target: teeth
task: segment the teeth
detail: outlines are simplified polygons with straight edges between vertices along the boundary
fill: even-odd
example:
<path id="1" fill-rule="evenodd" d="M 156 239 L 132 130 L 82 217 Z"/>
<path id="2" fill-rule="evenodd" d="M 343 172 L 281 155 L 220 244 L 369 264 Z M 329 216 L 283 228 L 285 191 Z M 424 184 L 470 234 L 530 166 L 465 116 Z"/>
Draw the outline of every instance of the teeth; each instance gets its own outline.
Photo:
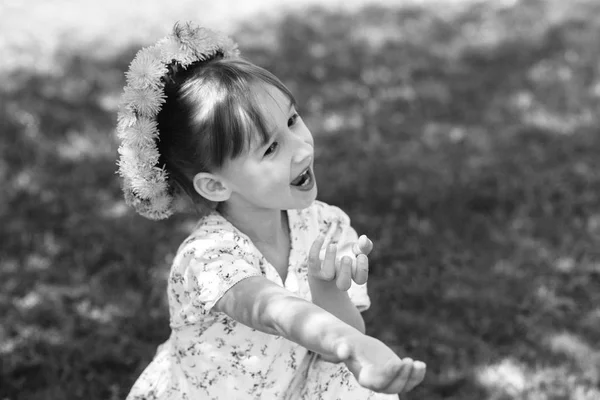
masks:
<path id="1" fill-rule="evenodd" d="M 300 180 L 299 185 L 302 186 L 308 181 L 308 173 L 307 175 L 306 173 L 302 175 L 302 179 Z"/>
<path id="2" fill-rule="evenodd" d="M 296 178 L 293 182 L 292 180 L 292 185 L 297 186 L 301 186 L 307 182 L 309 177 L 309 170 L 307 169 Z"/>

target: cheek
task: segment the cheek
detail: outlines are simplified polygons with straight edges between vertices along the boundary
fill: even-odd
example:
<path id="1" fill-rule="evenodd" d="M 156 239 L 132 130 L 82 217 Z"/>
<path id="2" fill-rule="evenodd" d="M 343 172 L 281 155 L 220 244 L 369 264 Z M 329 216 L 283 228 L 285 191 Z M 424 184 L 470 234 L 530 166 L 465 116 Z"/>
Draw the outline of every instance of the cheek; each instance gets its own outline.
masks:
<path id="1" fill-rule="evenodd" d="M 278 186 L 283 182 L 288 180 L 288 173 L 286 168 L 284 168 L 282 164 L 273 163 L 273 164 L 247 170 L 245 175 L 248 179 L 245 180 L 244 184 L 258 191 L 270 190 L 269 187 Z"/>
<path id="2" fill-rule="evenodd" d="M 283 183 L 287 183 L 289 179 L 289 170 L 282 165 L 280 163 L 279 165 L 275 165 L 267 171 L 265 172 L 264 177 L 265 185 L 269 186 L 273 186 L 277 185 L 278 186 Z"/>

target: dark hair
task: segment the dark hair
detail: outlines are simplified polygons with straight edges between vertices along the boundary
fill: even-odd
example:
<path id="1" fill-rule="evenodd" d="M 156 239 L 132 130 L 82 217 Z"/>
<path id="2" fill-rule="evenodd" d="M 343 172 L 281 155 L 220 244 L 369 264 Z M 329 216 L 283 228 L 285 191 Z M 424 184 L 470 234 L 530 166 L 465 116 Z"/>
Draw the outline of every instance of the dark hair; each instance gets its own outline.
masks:
<path id="1" fill-rule="evenodd" d="M 223 166 L 228 159 L 233 159 L 246 152 L 252 139 L 258 137 L 264 144 L 269 140 L 266 124 L 252 92 L 252 85 L 263 83 L 275 87 L 288 97 L 291 103 L 296 104 L 292 94 L 281 81 L 268 71 L 241 58 L 225 59 L 219 56 L 214 59 L 193 64 L 186 69 L 173 65 L 169 67 L 171 72 L 165 79 L 165 90 L 166 100 L 157 117 L 160 135 L 157 143 L 160 155 L 159 163 L 165 167 L 169 176 L 169 184 L 174 191 L 175 198 L 184 193 L 188 195 L 201 213 L 216 208 L 215 204 L 201 197 L 193 188 L 193 177 L 199 172 L 210 172 Z"/>

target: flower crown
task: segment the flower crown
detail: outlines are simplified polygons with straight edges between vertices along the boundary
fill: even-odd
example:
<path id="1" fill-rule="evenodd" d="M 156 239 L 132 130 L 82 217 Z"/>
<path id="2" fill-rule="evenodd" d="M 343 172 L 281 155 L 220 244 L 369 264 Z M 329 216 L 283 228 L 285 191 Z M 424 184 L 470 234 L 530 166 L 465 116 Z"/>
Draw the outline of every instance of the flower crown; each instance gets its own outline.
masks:
<path id="1" fill-rule="evenodd" d="M 240 53 L 235 43 L 226 35 L 187 23 L 182 25 L 175 24 L 172 33 L 152 46 L 141 49 L 132 61 L 126 74 L 127 82 L 122 95 L 117 118 L 117 136 L 121 141 L 119 148 L 118 173 L 123 179 L 123 192 L 127 204 L 134 207 L 137 212 L 147 218 L 156 220 L 166 218 L 173 214 L 173 190 L 169 187 L 167 170 L 163 167 L 158 165 L 160 157 L 156 141 L 160 140 L 157 119 L 165 99 L 164 87 L 170 66 L 176 65 L 185 69 L 194 62 L 209 60 L 220 54 L 225 58 L 237 57 Z"/>

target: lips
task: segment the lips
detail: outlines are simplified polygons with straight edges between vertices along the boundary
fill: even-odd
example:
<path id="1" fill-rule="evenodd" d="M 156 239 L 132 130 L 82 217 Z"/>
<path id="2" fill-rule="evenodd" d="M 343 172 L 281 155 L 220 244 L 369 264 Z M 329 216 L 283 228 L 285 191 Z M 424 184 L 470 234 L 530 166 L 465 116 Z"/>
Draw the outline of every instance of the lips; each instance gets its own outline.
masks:
<path id="1" fill-rule="evenodd" d="M 302 171 L 291 183 L 291 185 L 296 186 L 297 186 L 301 185 L 304 180 L 308 178 L 309 171 L 309 167 L 308 167 Z"/>
<path id="2" fill-rule="evenodd" d="M 313 188 L 314 182 L 314 176 L 312 171 L 310 167 L 308 167 L 300 173 L 290 184 L 290 185 L 295 187 L 301 190 L 309 190 Z"/>

